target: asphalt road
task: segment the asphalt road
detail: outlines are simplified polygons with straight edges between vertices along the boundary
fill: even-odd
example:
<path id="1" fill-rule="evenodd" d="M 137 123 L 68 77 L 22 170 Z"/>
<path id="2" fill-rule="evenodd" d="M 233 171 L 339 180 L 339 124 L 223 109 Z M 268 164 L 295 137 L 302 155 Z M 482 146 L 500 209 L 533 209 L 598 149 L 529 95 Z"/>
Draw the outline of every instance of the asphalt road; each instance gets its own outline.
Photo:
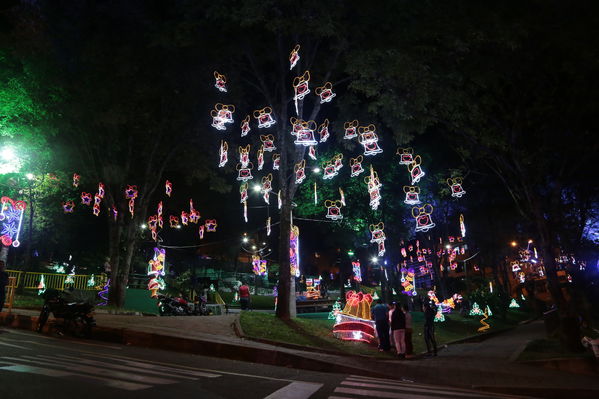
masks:
<path id="1" fill-rule="evenodd" d="M 414 399 L 437 398 L 507 398 L 512 396 L 489 394 L 479 392 L 412 383 L 408 381 L 379 379 L 357 376 L 316 372 L 179 353 L 67 338 L 56 338 L 25 331 L 10 329 L 0 329 L 0 399 L 25 399 L 82 398 L 86 399 L 155 398 L 192 398 L 196 399 L 221 398 L 249 399 L 253 398 L 284 399 L 325 398 L 335 399 L 352 398 L 391 398 Z"/>

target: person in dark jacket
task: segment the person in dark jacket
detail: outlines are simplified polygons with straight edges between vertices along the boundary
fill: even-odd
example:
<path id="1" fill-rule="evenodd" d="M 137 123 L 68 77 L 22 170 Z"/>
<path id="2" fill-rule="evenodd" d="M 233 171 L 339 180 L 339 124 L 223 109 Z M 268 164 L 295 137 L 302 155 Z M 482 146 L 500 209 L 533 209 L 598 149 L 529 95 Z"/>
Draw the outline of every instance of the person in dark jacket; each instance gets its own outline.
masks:
<path id="1" fill-rule="evenodd" d="M 434 333 L 434 319 L 436 312 L 434 308 L 429 301 L 424 301 L 424 337 L 425 343 L 427 347 L 427 356 L 431 356 L 431 347 L 432 349 L 432 353 L 437 357 L 437 347 L 435 338 Z"/>
<path id="2" fill-rule="evenodd" d="M 387 351 L 390 349 L 389 334 L 388 308 L 381 299 L 377 299 L 377 305 L 372 308 L 371 312 L 372 318 L 375 322 L 377 334 L 379 339 L 379 345 L 378 347 L 380 351 Z"/>
<path id="3" fill-rule="evenodd" d="M 397 354 L 400 359 L 404 359 L 406 350 L 405 341 L 405 336 L 406 320 L 405 315 L 402 310 L 400 305 L 396 303 L 393 303 L 392 309 L 389 314 L 390 323 L 391 327 L 392 335 Z"/>
<path id="4" fill-rule="evenodd" d="M 0 312 L 1 312 L 4 305 L 5 299 L 6 286 L 7 286 L 9 281 L 9 277 L 8 273 L 4 270 L 5 266 L 5 262 L 0 260 Z"/>

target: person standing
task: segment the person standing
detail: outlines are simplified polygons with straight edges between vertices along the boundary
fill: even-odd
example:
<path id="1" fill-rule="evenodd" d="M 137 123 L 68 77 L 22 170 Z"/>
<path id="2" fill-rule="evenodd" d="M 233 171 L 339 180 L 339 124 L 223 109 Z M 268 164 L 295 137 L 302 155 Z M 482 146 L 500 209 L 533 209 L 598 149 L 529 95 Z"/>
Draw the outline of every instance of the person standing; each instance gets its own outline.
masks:
<path id="1" fill-rule="evenodd" d="M 431 356 L 431 347 L 432 349 L 432 354 L 437 357 L 437 347 L 435 338 L 434 333 L 434 318 L 436 313 L 435 309 L 431 305 L 430 301 L 424 301 L 424 337 L 425 343 L 427 347 L 427 356 Z"/>
<path id="2" fill-rule="evenodd" d="M 5 266 L 5 262 L 1 260 L 0 261 L 0 313 L 2 310 L 4 305 L 6 292 L 6 285 L 7 287 L 9 281 L 9 277 L 8 273 L 4 270 Z"/>
<path id="3" fill-rule="evenodd" d="M 389 334 L 389 329 L 388 308 L 381 299 L 377 299 L 377 304 L 371 309 L 372 318 L 375 322 L 376 329 L 379 340 L 379 345 L 378 347 L 380 351 L 387 351 L 390 349 Z"/>
<path id="4" fill-rule="evenodd" d="M 412 316 L 409 310 L 408 305 L 403 305 L 403 310 L 405 317 L 405 325 L 406 323 L 405 336 L 406 356 L 410 358 L 413 354 L 412 331 L 413 333 L 412 326 Z"/>
<path id="5" fill-rule="evenodd" d="M 389 316 L 392 334 L 397 354 L 400 359 L 404 359 L 406 351 L 405 340 L 405 336 L 406 320 L 405 315 L 402 310 L 400 305 L 396 303 L 393 303 L 392 309 L 389 314 Z"/>
<path id="6" fill-rule="evenodd" d="M 249 288 L 246 284 L 242 284 L 239 288 L 239 294 L 241 310 L 247 310 L 249 309 L 250 297 L 250 292 Z"/>

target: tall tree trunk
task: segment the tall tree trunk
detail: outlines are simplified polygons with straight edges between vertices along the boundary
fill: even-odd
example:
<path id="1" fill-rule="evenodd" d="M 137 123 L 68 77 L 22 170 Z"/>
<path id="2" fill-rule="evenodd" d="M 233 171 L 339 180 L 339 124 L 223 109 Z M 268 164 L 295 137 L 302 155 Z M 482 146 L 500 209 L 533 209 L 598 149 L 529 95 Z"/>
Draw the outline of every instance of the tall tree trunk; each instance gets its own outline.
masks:
<path id="1" fill-rule="evenodd" d="M 280 263 L 279 277 L 278 300 L 277 305 L 276 316 L 284 320 L 288 320 L 293 316 L 291 310 L 291 279 L 296 277 L 291 275 L 290 270 L 290 245 L 291 223 L 291 202 L 288 197 L 286 190 L 281 189 L 282 205 L 280 217 L 279 254 L 279 265 Z M 293 301 L 293 306 L 295 309 L 295 301 Z"/>

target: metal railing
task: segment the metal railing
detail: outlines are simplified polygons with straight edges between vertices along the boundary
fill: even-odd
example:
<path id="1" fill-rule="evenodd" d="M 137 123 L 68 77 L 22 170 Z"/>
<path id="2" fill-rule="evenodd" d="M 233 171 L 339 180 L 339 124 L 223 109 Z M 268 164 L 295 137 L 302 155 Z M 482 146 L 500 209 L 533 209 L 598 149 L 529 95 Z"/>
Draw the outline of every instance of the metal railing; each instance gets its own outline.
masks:
<path id="1" fill-rule="evenodd" d="M 6 302 L 8 310 L 8 313 L 11 313 L 12 311 L 14 300 L 15 291 L 17 286 L 17 278 L 15 277 L 9 276 L 8 283 L 6 287 L 6 297 L 7 301 Z"/>
<path id="2" fill-rule="evenodd" d="M 72 287 L 78 290 L 98 290 L 103 288 L 107 280 L 107 276 L 103 274 L 98 275 L 94 275 L 93 284 L 89 284 L 92 275 L 71 275 L 50 273 L 27 272 L 12 270 L 7 270 L 9 277 L 16 279 L 15 287 L 20 287 L 24 289 L 40 289 L 40 285 L 43 277 L 44 288 L 61 290 Z"/>

